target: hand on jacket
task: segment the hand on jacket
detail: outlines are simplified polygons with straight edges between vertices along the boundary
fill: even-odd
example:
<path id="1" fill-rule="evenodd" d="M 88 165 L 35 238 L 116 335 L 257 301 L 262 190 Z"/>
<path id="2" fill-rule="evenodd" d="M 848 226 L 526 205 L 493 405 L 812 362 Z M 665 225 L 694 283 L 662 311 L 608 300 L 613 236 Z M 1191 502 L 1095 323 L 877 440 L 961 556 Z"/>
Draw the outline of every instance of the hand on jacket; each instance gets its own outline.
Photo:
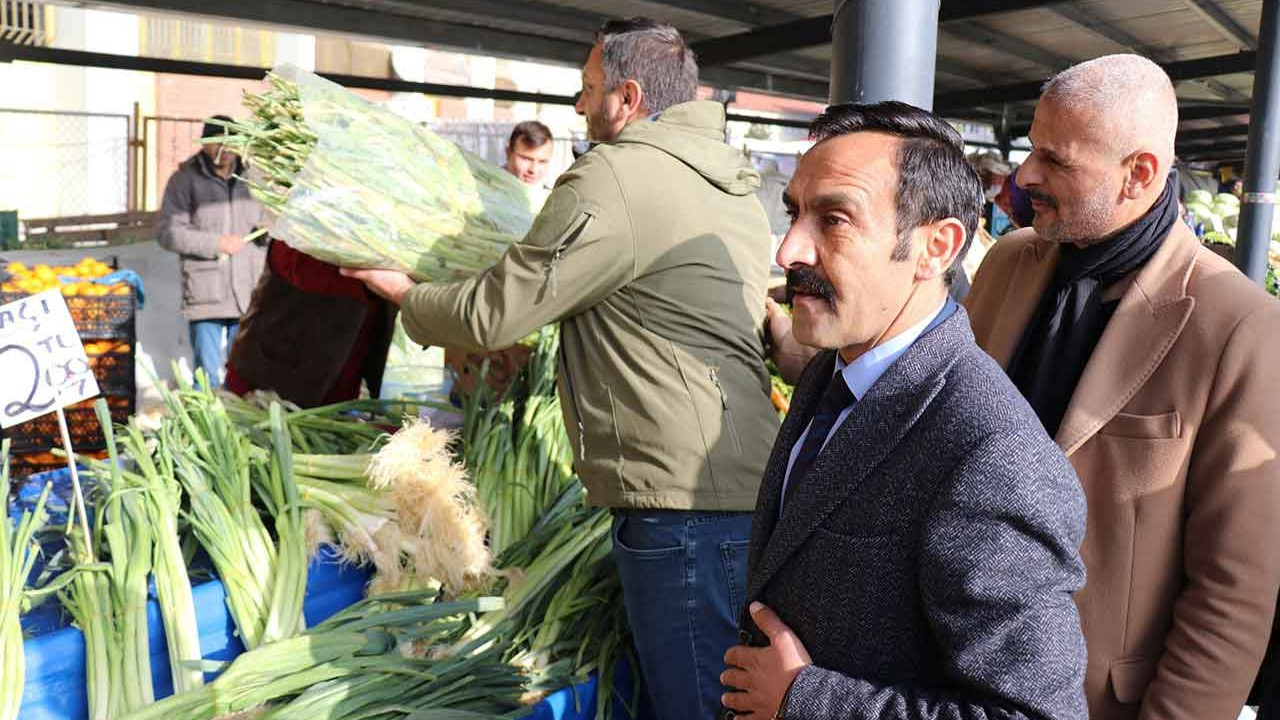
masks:
<path id="1" fill-rule="evenodd" d="M 354 278 L 364 282 L 371 291 L 381 297 L 399 306 L 402 302 L 404 296 L 416 283 L 405 273 L 391 270 L 343 268 L 340 273 L 344 276 Z"/>
<path id="2" fill-rule="evenodd" d="M 722 704 L 731 710 L 761 720 L 776 717 L 794 680 L 804 668 L 812 664 L 812 660 L 801 642 L 773 611 L 758 602 L 753 602 L 749 608 L 755 624 L 769 639 L 769 646 L 761 648 L 740 645 L 729 649 L 725 655 L 725 662 L 729 667 L 720 677 L 722 684 L 737 690 L 722 695 Z"/>
<path id="3" fill-rule="evenodd" d="M 792 333 L 792 318 L 771 296 L 766 301 L 766 327 L 771 338 L 769 355 L 776 365 L 783 380 L 789 384 L 796 384 L 809 361 L 818 353 L 818 349 L 804 345 L 797 341 Z"/>
<path id="4" fill-rule="evenodd" d="M 220 237 L 218 241 L 218 253 L 232 256 L 240 252 L 247 244 L 242 236 L 237 235 L 227 234 Z"/>

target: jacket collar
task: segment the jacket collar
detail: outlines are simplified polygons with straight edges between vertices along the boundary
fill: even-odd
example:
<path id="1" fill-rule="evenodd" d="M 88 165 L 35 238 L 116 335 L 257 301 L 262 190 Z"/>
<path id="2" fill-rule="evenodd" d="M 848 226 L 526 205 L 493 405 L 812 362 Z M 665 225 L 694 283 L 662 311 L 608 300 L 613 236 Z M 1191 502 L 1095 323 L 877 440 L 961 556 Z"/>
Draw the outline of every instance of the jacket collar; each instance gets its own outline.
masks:
<path id="1" fill-rule="evenodd" d="M 965 312 L 960 309 L 921 336 L 871 388 L 832 436 L 806 476 L 791 479 L 784 514 L 788 521 L 778 525 L 783 476 L 792 447 L 811 418 L 835 366 L 835 351 L 823 352 L 808 367 L 768 464 L 753 529 L 750 563 L 749 597 L 756 598 L 767 583 L 820 525 L 898 445 L 945 383 L 945 374 L 966 347 L 974 343 Z"/>
<path id="2" fill-rule="evenodd" d="M 1199 243 L 1185 224 L 1178 222 L 1146 265 L 1134 276 L 1085 368 L 1054 440 L 1070 456 L 1127 404 L 1157 368 L 1183 329 L 1195 303 L 1186 291 Z M 999 309 L 987 351 L 1006 368 L 1051 279 L 1060 253 L 1058 243 L 1037 237 L 1028 241 L 1022 248 L 1013 273 L 1008 279 L 1009 289 Z"/>

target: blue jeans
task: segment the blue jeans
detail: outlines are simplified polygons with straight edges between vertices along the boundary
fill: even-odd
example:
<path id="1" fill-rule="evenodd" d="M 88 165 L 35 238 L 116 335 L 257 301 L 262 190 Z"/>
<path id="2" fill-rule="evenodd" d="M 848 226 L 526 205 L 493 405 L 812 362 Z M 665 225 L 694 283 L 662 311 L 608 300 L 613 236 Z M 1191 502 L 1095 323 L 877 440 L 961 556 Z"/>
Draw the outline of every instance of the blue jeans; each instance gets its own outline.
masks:
<path id="1" fill-rule="evenodd" d="M 210 387 L 217 389 L 221 386 L 228 353 L 238 328 L 238 319 L 213 319 L 190 322 L 189 328 L 195 366 L 192 370 L 203 369 L 208 379 Z"/>
<path id="2" fill-rule="evenodd" d="M 633 632 L 649 707 L 643 705 L 637 720 L 668 720 L 709 719 L 716 717 L 724 689 L 719 680 L 725 651 L 736 643 L 740 610 L 745 602 L 748 546 L 751 526 L 751 513 L 617 510 L 613 522 L 613 554 L 621 575 L 627 614 Z"/>

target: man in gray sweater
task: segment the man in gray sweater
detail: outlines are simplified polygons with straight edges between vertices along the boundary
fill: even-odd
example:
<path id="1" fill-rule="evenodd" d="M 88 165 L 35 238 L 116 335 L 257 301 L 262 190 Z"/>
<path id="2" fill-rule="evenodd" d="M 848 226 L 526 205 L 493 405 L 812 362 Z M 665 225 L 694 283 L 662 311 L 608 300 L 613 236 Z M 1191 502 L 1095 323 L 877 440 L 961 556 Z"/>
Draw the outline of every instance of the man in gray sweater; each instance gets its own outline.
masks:
<path id="1" fill-rule="evenodd" d="M 220 386 L 229 346 L 266 262 L 266 241 L 246 241 L 245 237 L 264 222 L 264 208 L 249 193 L 248 186 L 236 177 L 244 172 L 241 160 L 220 143 L 210 143 L 186 161 L 170 179 L 164 193 L 158 226 L 158 244 L 180 255 L 183 284 L 183 314 L 188 321 L 195 368 L 203 369 L 211 386 Z M 224 135 L 227 116 L 216 116 L 204 125 L 202 139 Z"/>

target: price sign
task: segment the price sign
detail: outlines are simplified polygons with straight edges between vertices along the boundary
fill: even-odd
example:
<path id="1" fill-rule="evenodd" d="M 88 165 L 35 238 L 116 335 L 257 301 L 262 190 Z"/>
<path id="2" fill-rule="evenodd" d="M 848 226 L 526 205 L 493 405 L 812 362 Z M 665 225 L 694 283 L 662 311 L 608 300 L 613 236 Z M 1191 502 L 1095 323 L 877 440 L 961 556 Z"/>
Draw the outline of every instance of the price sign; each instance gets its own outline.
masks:
<path id="1" fill-rule="evenodd" d="M 56 288 L 0 306 L 0 427 L 9 427 L 98 395 L 99 389 L 63 296 Z"/>

